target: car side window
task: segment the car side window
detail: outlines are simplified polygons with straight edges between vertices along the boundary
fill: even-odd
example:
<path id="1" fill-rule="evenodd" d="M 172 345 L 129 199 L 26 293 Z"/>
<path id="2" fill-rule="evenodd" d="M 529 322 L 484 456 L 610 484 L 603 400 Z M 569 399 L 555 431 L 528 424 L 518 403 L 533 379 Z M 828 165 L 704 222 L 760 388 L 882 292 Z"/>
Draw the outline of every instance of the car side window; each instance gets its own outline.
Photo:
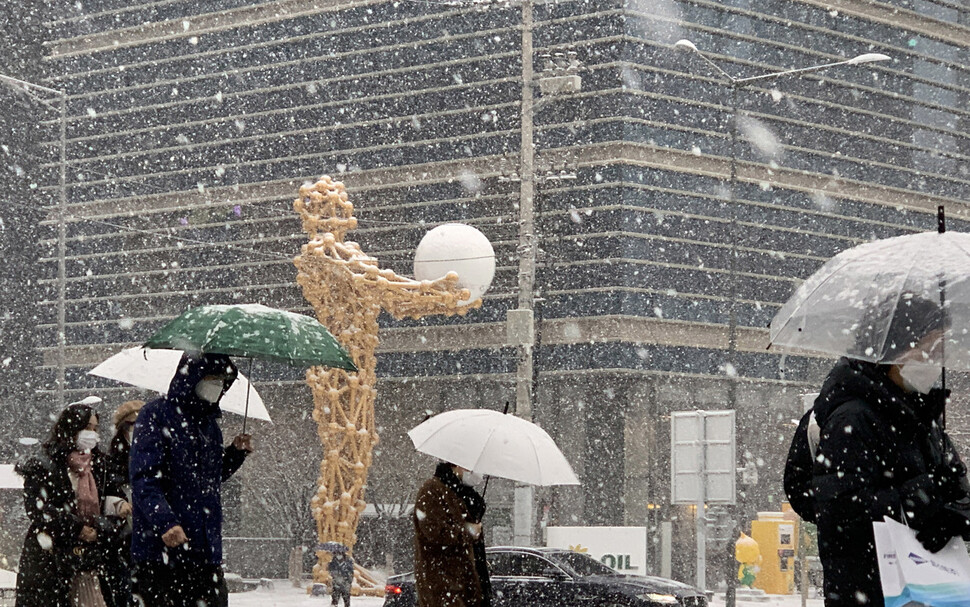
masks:
<path id="1" fill-rule="evenodd" d="M 547 569 L 554 567 L 550 562 L 534 555 L 528 554 L 516 554 L 512 556 L 512 569 L 514 573 L 512 575 L 528 577 L 543 577 L 543 572 Z"/>
<path id="2" fill-rule="evenodd" d="M 515 575 L 512 571 L 511 555 L 509 553 L 500 552 L 496 553 L 490 553 L 485 556 L 488 564 L 489 574 L 492 576 L 510 576 Z"/>

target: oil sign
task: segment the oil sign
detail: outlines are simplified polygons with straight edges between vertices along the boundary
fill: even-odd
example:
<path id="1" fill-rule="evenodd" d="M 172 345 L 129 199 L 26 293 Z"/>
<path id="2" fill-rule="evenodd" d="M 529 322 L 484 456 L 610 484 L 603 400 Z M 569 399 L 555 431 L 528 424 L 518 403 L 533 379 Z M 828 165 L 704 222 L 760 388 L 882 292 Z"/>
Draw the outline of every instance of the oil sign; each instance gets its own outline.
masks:
<path id="1" fill-rule="evenodd" d="M 621 573 L 643 575 L 647 573 L 645 569 L 646 557 L 646 527 L 547 527 L 547 546 L 585 553 Z"/>

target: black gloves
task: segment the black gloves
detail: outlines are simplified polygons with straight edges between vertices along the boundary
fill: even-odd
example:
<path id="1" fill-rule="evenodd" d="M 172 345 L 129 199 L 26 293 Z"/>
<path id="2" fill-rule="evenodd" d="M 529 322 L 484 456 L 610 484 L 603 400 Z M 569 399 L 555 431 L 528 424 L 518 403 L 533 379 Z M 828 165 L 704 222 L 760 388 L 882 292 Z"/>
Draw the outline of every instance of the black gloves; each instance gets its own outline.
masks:
<path id="1" fill-rule="evenodd" d="M 922 396 L 923 400 L 941 411 L 945 407 L 946 399 L 950 397 L 952 391 L 948 389 L 945 390 L 941 388 L 932 388 L 927 394 Z"/>
<path id="2" fill-rule="evenodd" d="M 917 531 L 916 538 L 926 549 L 933 553 L 940 551 L 954 536 L 961 536 L 970 533 L 970 520 L 961 514 L 943 507 L 938 514 L 927 521 L 923 528 Z"/>
<path id="3" fill-rule="evenodd" d="M 934 469 L 932 473 L 936 484 L 938 488 L 938 495 L 946 502 L 951 502 L 960 500 L 967 495 L 961 484 L 961 479 L 967 475 L 967 467 L 959 459 L 955 459 L 949 464 L 944 464 Z"/>
<path id="4" fill-rule="evenodd" d="M 932 473 L 923 473 L 908 480 L 902 485 L 900 492 L 904 508 L 907 510 L 924 508 L 933 502 L 943 502 L 941 491 L 941 477 Z"/>
<path id="5" fill-rule="evenodd" d="M 904 505 L 907 509 L 924 507 L 934 502 L 941 504 L 958 500 L 965 495 L 961 485 L 960 479 L 966 475 L 966 467 L 958 460 L 954 460 L 951 464 L 938 467 L 931 472 L 920 474 L 902 484 L 901 495 Z"/>

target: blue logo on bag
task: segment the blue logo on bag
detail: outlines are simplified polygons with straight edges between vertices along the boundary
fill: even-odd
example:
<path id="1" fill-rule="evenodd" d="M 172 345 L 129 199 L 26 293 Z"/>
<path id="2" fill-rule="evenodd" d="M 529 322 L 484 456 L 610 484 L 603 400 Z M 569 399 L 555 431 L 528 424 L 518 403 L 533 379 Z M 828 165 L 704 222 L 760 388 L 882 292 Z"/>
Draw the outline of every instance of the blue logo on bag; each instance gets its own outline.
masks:
<path id="1" fill-rule="evenodd" d="M 915 564 L 919 565 L 928 562 L 927 560 L 914 553 L 911 552 L 908 556 Z"/>

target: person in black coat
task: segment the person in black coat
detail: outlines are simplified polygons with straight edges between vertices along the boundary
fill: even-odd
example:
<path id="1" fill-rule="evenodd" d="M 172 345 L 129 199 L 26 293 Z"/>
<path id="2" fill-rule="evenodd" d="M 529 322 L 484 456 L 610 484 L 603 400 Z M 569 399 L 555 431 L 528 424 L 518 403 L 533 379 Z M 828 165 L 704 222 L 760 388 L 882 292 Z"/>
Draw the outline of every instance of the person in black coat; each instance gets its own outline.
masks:
<path id="1" fill-rule="evenodd" d="M 926 360 L 939 360 L 943 331 L 947 328 L 948 318 L 934 302 L 907 294 L 899 300 L 886 337 L 890 358 L 882 364 L 842 358 L 831 370 L 811 411 L 819 428 L 812 469 L 811 494 L 818 531 L 819 554 L 823 569 L 826 607 L 883 605 L 872 523 L 887 516 L 910 525 L 925 548 L 937 552 L 954 536 L 970 537 L 970 520 L 963 509 L 970 503 L 970 487 L 962 461 L 939 423 L 947 397 L 941 389 L 931 389 L 941 373 L 941 367 L 926 364 Z M 803 457 L 793 445 L 786 471 L 786 490 L 790 490 L 788 478 Z M 805 493 L 794 496 L 804 501 Z"/>
<path id="2" fill-rule="evenodd" d="M 350 597 L 354 574 L 354 563 L 352 558 L 344 552 L 338 552 L 332 556 L 331 562 L 328 565 L 328 572 L 331 577 L 331 589 L 332 605 L 336 607 L 342 598 L 345 607 L 350 607 Z"/>
<path id="3" fill-rule="evenodd" d="M 221 413 L 218 403 L 237 377 L 237 369 L 227 356 L 216 354 L 186 355 L 181 359 L 166 396 L 149 402 L 140 410 L 135 423 L 130 460 L 130 477 L 133 493 L 133 526 L 131 553 L 134 566 L 133 593 L 146 607 L 178 607 L 185 606 L 228 607 L 228 593 L 222 567 L 222 515 L 221 486 L 242 464 L 252 448 L 250 435 L 238 434 L 230 445 L 223 446 L 223 435 L 218 423 Z"/>
<path id="4" fill-rule="evenodd" d="M 104 545 L 120 532 L 121 518 L 103 515 L 106 501 L 111 500 L 110 508 L 124 512 L 130 508 L 118 489 L 109 482 L 103 454 L 97 447 L 98 416 L 86 401 L 72 404 L 63 411 L 53 426 L 50 436 L 42 445 L 41 453 L 17 465 L 17 471 L 24 479 L 24 505 L 31 523 L 24 542 L 17 579 L 16 607 L 69 607 L 72 585 L 85 578 L 86 594 L 100 592 L 104 597 L 103 574 Z"/>
<path id="5" fill-rule="evenodd" d="M 106 557 L 104 565 L 104 583 L 110 595 L 108 602 L 116 607 L 134 607 L 135 603 L 131 590 L 131 514 L 125 517 L 121 532 L 106 545 Z M 129 482 L 129 458 L 134 425 L 139 411 L 145 404 L 141 399 L 123 402 L 114 413 L 113 418 L 115 432 L 106 455 L 107 472 L 112 482 L 121 488 L 129 503 L 131 499 L 131 490 Z"/>

